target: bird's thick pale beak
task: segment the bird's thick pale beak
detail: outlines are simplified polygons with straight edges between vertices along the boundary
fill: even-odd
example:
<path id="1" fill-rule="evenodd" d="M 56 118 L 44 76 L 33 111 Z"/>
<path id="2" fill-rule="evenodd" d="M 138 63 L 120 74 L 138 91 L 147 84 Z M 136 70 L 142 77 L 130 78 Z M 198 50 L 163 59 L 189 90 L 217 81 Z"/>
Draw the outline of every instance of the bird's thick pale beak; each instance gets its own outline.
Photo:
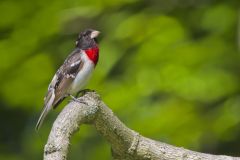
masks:
<path id="1" fill-rule="evenodd" d="M 92 39 L 98 37 L 98 36 L 100 33 L 100 32 L 95 30 L 94 32 L 93 30 L 90 36 Z"/>

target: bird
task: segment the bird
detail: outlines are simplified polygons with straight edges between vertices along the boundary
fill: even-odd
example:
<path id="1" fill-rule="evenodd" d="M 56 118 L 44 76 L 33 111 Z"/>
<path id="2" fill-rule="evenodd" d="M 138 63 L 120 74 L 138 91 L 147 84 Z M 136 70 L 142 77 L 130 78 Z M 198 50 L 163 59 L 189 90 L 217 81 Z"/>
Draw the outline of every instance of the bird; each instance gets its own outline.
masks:
<path id="1" fill-rule="evenodd" d="M 57 71 L 53 77 L 51 82 L 48 87 L 46 95 L 44 98 L 44 106 L 36 125 L 35 130 L 38 131 L 47 115 L 51 110 L 56 108 L 65 98 L 69 96 L 76 100 L 78 100 L 72 95 L 80 93 L 87 83 L 98 62 L 99 56 L 99 49 L 98 44 L 96 38 L 99 36 L 100 32 L 96 30 L 91 29 L 87 29 L 80 33 L 76 41 L 75 48 L 67 57 L 64 62 Z"/>

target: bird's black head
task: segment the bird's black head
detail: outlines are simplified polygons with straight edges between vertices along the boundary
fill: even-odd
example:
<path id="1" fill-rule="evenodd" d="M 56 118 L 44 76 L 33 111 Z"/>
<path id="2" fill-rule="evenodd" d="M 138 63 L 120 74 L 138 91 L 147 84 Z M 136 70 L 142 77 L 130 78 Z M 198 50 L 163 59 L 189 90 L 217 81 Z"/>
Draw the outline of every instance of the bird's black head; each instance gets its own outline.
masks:
<path id="1" fill-rule="evenodd" d="M 96 38 L 99 34 L 101 32 L 91 29 L 86 29 L 86 30 L 80 33 L 78 38 L 76 42 L 76 47 L 80 48 L 81 49 L 86 49 L 91 48 L 97 45 Z"/>

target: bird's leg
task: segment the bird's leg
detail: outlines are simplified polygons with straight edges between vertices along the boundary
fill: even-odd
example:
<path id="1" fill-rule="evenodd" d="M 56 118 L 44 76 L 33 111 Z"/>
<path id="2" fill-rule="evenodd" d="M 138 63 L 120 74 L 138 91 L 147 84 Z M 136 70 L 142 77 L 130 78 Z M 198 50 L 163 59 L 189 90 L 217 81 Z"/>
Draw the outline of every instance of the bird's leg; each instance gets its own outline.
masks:
<path id="1" fill-rule="evenodd" d="M 87 103 L 81 99 L 79 99 L 70 94 L 69 95 L 72 99 L 72 101 L 85 104 L 86 106 L 87 104 Z"/>
<path id="2" fill-rule="evenodd" d="M 81 99 L 77 98 L 78 96 L 79 98 L 79 94 L 81 94 L 80 98 L 88 92 L 94 91 L 89 89 L 83 89 L 85 90 L 81 90 L 78 92 L 77 93 L 75 97 L 73 95 L 69 94 L 69 95 L 72 99 L 74 101 L 79 103 L 83 103 L 83 104 L 87 105 L 87 103 Z"/>
<path id="3" fill-rule="evenodd" d="M 78 99 L 72 95 L 70 93 L 69 96 L 73 99 L 71 100 L 78 101 Z"/>

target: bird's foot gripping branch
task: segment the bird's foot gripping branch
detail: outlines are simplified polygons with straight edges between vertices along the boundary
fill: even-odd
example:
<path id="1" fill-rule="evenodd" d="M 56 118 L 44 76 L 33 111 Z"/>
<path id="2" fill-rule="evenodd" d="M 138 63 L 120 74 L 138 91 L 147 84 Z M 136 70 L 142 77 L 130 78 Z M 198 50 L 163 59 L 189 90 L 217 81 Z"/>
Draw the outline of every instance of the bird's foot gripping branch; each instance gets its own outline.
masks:
<path id="1" fill-rule="evenodd" d="M 99 95 L 95 92 L 90 91 L 85 93 L 81 98 L 85 103 L 71 102 L 64 108 L 55 121 L 52 128 L 46 144 L 44 150 L 44 160 L 63 160 L 67 159 L 67 154 L 69 149 L 70 139 L 79 128 L 83 124 L 89 124 L 93 125 L 100 134 L 110 143 L 112 150 L 112 155 L 114 159 L 131 160 L 164 160 L 182 160 L 180 159 L 189 160 L 240 160 L 240 158 L 227 156 L 206 154 L 192 151 L 182 148 L 177 147 L 160 142 L 152 140 L 148 138 L 142 136 L 136 132 L 126 127 L 113 113 L 101 100 Z"/>

